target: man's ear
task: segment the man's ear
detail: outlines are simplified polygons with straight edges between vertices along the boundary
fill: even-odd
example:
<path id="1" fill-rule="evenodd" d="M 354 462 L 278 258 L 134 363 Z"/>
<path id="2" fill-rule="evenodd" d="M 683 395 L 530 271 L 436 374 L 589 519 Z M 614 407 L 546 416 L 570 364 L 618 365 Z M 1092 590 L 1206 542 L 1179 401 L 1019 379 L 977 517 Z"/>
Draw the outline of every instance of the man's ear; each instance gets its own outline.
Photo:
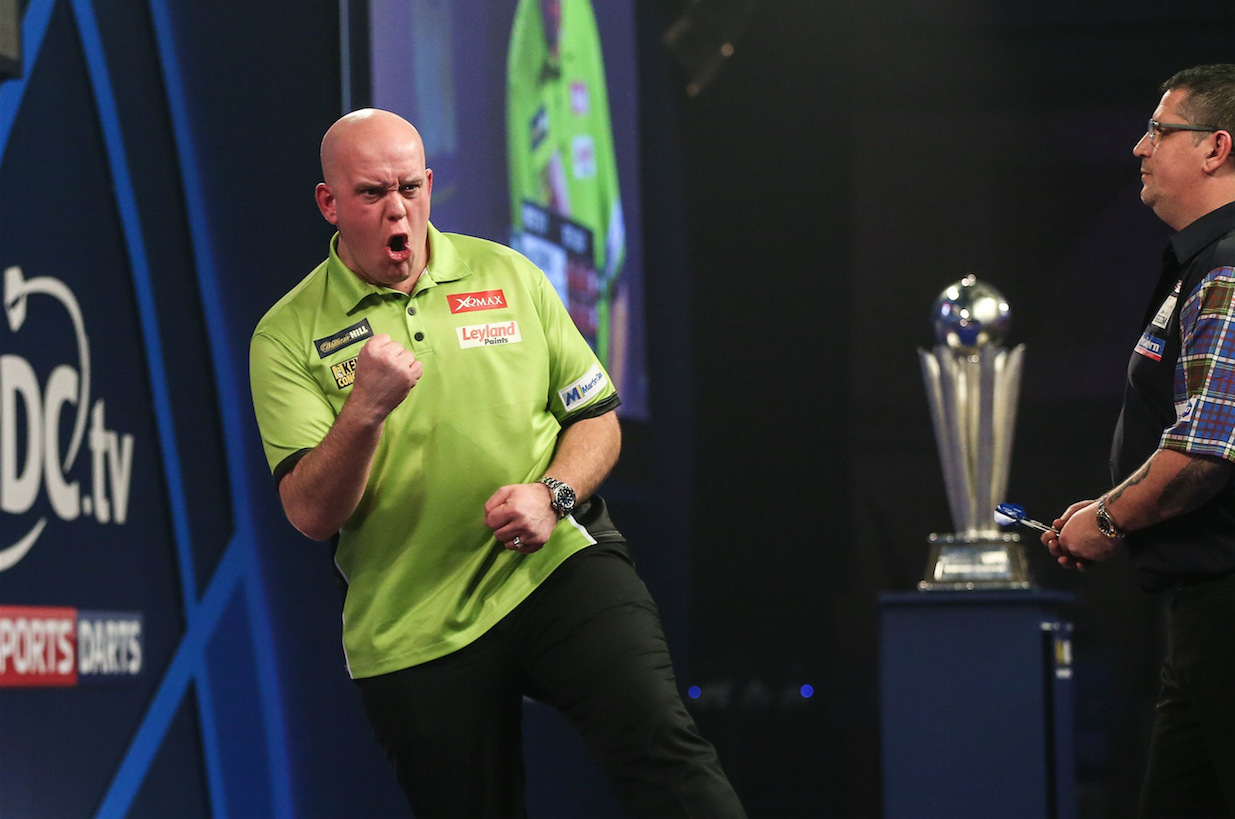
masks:
<path id="1" fill-rule="evenodd" d="M 330 187 L 326 183 L 322 182 L 316 186 L 315 193 L 315 197 L 319 210 L 325 219 L 332 225 L 337 225 L 336 201 L 333 193 Z"/>
<path id="2" fill-rule="evenodd" d="M 1231 156 L 1232 148 L 1232 134 L 1226 130 L 1219 130 L 1214 133 L 1214 140 L 1213 147 L 1205 159 L 1205 171 L 1211 173 L 1223 166 Z"/>

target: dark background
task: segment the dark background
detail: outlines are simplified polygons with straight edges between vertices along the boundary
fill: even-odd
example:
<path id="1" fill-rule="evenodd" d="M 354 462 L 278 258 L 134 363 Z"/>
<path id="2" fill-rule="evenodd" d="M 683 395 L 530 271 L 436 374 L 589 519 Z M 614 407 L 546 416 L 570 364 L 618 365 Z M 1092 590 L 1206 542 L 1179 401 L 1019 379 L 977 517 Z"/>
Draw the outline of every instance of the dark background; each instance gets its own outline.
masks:
<path id="1" fill-rule="evenodd" d="M 1137 161 L 1130 154 L 1167 76 L 1184 66 L 1232 60 L 1235 6 L 1203 3 L 928 0 L 708 2 L 638 0 L 641 173 L 652 425 L 628 424 L 626 455 L 605 494 L 664 613 L 682 684 L 704 689 L 691 706 L 753 816 L 879 816 L 881 808 L 877 648 L 880 592 L 910 590 L 926 569 L 926 534 L 952 530 L 915 350 L 931 344 L 929 308 L 942 288 L 970 272 L 1000 288 L 1013 308 L 1012 342 L 1028 347 L 1009 495 L 1041 519 L 1108 488 L 1105 463 L 1125 368 L 1168 231 L 1138 201 Z M 338 114 L 342 93 L 338 2 L 211 4 L 111 0 L 93 9 L 114 79 L 139 200 L 149 217 L 152 267 L 167 306 L 196 291 L 185 236 L 204 230 L 219 273 L 218 303 L 166 312 L 184 356 L 166 375 L 181 425 L 199 584 L 204 586 L 234 520 L 250 520 L 269 616 L 293 816 L 398 816 L 402 800 L 365 724 L 339 651 L 338 597 L 326 548 L 298 537 L 283 519 L 269 484 L 250 410 L 242 407 L 243 478 L 251 488 L 252 510 L 235 510 L 209 476 L 223 473 L 210 403 L 232 393 L 247 401 L 247 338 L 262 313 L 321 259 L 330 231 L 312 204 L 320 136 Z M 1130 816 L 1141 776 L 1161 646 L 1161 600 L 1140 594 L 1124 558 L 1078 577 L 1030 550 L 1038 584 L 1074 592 L 1078 789 L 1081 816 Z M 529 729 L 534 807 L 539 815 L 575 815 L 604 801 L 578 785 L 592 782 L 557 725 L 534 713 Z M 156 60 L 151 8 L 167 8 L 199 168 L 201 225 L 168 203 L 186 195 L 170 157 L 164 67 Z M 736 49 L 696 96 L 681 51 L 665 47 L 662 32 L 690 10 L 708 9 Z M 24 182 L 32 206 L 85 219 L 109 209 L 107 190 L 78 191 L 57 176 L 48 191 Z M 67 0 L 59 0 L 41 72 L 81 76 Z M 143 794 L 130 815 L 190 815 L 207 795 L 201 784 Z M 193 376 L 204 349 L 224 350 L 240 382 L 214 391 Z M 219 732 L 245 738 L 253 717 L 220 687 Z M 21 692 L 0 691 L 0 743 L 16 749 L 11 714 L 28 705 Z M 57 603 L 14 578 L 0 576 L 0 603 Z M 148 781 L 181 782 L 168 772 L 204 764 L 192 753 L 153 765 Z M 63 126 L 50 99 L 37 104 L 32 79 L 29 116 L 49 131 Z M 265 815 L 262 799 L 230 799 L 232 816 Z M 193 709 L 184 709 L 171 735 L 196 743 Z M 49 792 L 75 780 L 31 766 Z M 19 243 L 0 232 L 5 265 Z M 214 667 L 226 679 L 232 654 L 220 654 Z M 99 136 L 73 121 L 94 152 Z"/>

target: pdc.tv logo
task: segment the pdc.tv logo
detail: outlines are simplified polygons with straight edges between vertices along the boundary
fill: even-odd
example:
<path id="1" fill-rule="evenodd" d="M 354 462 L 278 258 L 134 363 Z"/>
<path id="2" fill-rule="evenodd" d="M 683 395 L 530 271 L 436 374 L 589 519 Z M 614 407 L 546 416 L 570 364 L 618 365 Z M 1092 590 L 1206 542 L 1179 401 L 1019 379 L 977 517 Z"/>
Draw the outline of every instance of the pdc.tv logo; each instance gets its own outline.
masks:
<path id="1" fill-rule="evenodd" d="M 82 309 L 72 290 L 61 280 L 46 276 L 26 277 L 19 266 L 9 266 L 3 273 L 3 310 L 10 333 L 30 332 L 36 342 L 50 315 L 48 308 L 59 308 L 70 321 L 76 341 L 78 365 L 59 364 L 42 384 L 33 364 L 17 354 L 0 354 L 0 515 L 26 518 L 22 524 L 1 518 L 5 534 L 0 537 L 0 573 L 18 564 L 33 548 L 49 524 L 48 510 L 65 523 L 91 517 L 99 524 L 124 525 L 127 519 L 134 455 L 135 435 L 107 429 L 105 401 L 91 396 L 91 353 Z M 45 496 L 51 509 L 29 515 L 41 494 Z M 79 456 L 88 453 L 88 465 L 78 466 Z M 14 541 L 9 533 L 29 528 Z M 61 429 L 70 426 L 68 441 L 63 440 Z"/>
<path id="2" fill-rule="evenodd" d="M 24 606 L 0 606 L 0 687 L 69 687 L 84 683 L 125 680 L 140 676 L 143 665 L 143 619 L 141 613 L 86 611 L 70 607 Z"/>

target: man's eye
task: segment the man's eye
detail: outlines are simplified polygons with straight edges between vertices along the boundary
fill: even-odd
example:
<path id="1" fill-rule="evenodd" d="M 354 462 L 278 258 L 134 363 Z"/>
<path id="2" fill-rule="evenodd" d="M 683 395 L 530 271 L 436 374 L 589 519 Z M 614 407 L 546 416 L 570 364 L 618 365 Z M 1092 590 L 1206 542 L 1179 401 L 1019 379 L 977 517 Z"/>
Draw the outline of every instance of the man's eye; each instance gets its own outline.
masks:
<path id="1" fill-rule="evenodd" d="M 403 193 L 415 193 L 420 187 L 418 183 L 410 183 L 402 186 Z"/>

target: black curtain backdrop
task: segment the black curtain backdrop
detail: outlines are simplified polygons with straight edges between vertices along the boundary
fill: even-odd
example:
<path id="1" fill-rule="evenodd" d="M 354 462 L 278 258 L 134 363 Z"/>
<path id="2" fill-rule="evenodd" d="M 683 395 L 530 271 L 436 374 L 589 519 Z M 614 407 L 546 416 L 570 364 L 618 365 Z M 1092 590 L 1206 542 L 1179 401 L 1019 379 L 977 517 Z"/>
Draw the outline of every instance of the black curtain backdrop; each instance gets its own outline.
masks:
<path id="1" fill-rule="evenodd" d="M 1127 364 L 1168 231 L 1139 200 L 1138 163 L 1131 153 L 1170 73 L 1195 64 L 1232 61 L 1235 9 L 1231 4 L 1126 2 L 1063 3 L 768 0 L 758 4 L 726 65 L 696 99 L 671 59 L 659 69 L 675 83 L 689 260 L 695 451 L 692 678 L 705 692 L 692 706 L 754 816 L 879 816 L 881 808 L 877 651 L 878 593 L 911 590 L 926 568 L 928 533 L 953 530 L 915 349 L 933 345 L 929 311 L 940 290 L 970 272 L 1001 289 L 1013 308 L 1011 343 L 1027 346 L 1009 496 L 1043 520 L 1108 488 L 1107 456 Z M 1030 542 L 1031 569 L 1040 586 L 1074 592 L 1078 805 L 1082 817 L 1133 814 L 1156 693 L 1164 600 L 1140 593 L 1126 557 L 1081 576 L 1061 570 Z M 646 181 L 648 219 L 672 219 L 678 210 Z M 640 10 L 667 26 L 684 4 L 645 2 Z M 645 109 L 645 142 L 657 140 L 646 121 L 674 121 Z M 815 687 L 811 700 L 793 696 L 801 682 Z"/>

